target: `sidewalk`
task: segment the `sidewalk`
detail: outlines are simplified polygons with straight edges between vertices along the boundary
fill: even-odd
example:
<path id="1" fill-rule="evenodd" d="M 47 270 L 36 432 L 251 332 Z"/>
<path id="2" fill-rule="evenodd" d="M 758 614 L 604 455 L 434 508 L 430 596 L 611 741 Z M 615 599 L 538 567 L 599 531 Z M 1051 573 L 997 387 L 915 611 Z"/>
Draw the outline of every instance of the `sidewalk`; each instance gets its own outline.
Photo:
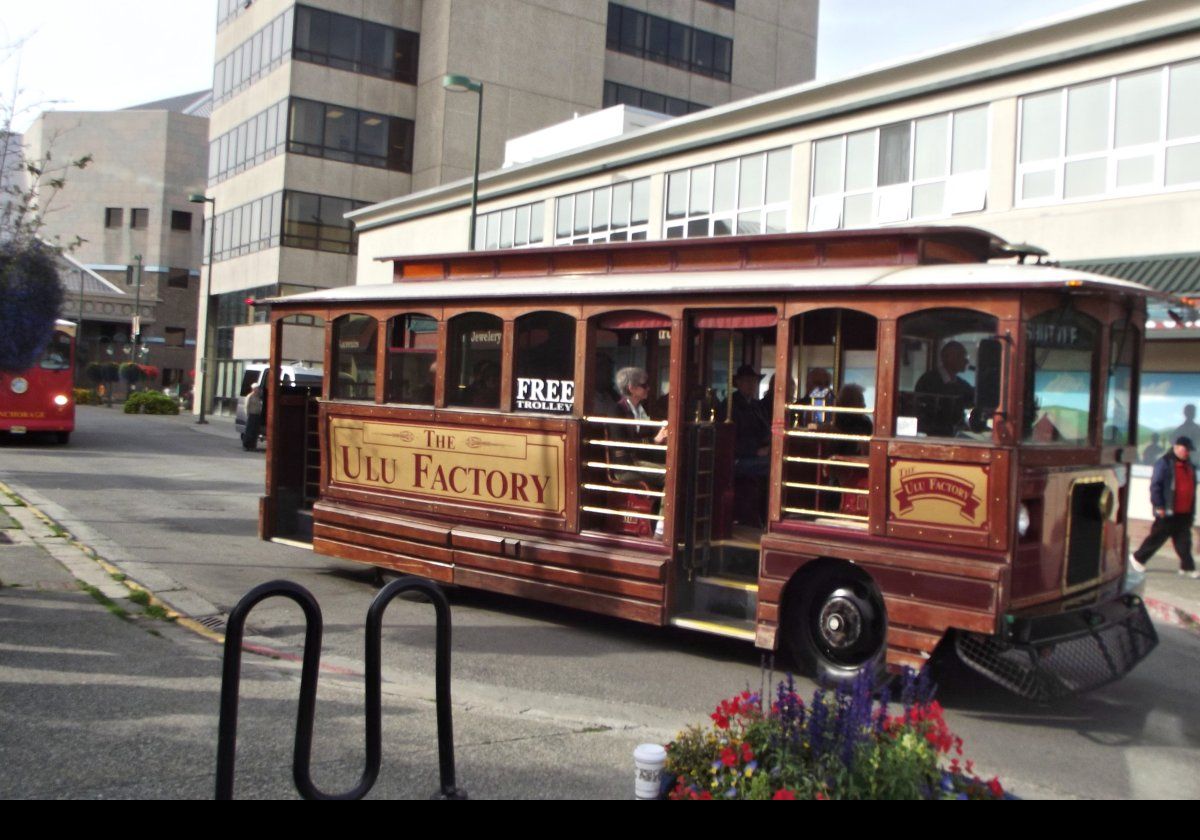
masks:
<path id="1" fill-rule="evenodd" d="M 86 551 L 31 509 L 0 493 L 0 610 L 5 626 L 0 652 L 0 798 L 211 798 L 214 787 L 222 647 L 162 616 L 161 603 L 105 570 Z M 479 709 L 460 702 L 453 707 L 458 783 L 473 798 L 633 798 L 632 744 L 659 733 L 623 731 L 602 725 Z M 243 657 L 236 788 L 237 798 L 292 798 L 291 748 L 299 680 L 299 667 L 285 660 L 249 655 Z M 426 799 L 439 788 L 432 676 L 424 686 L 383 685 L 383 768 L 372 798 Z M 313 775 L 321 788 L 336 792 L 353 786 L 363 769 L 362 678 L 324 667 L 319 684 Z"/>

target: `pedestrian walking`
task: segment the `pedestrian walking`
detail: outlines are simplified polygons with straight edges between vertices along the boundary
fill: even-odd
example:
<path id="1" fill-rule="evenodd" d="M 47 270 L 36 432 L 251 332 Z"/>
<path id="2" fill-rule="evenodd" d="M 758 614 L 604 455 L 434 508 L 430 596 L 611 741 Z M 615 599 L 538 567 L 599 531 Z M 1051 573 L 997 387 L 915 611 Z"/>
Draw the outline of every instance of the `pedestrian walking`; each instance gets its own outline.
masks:
<path id="1" fill-rule="evenodd" d="M 247 396 L 246 405 L 246 423 L 242 438 L 243 449 L 247 451 L 256 451 L 259 434 L 265 409 L 265 402 L 262 383 L 256 383 Z"/>
<path id="2" fill-rule="evenodd" d="M 1150 533 L 1130 559 L 1131 567 L 1140 572 L 1145 571 L 1145 564 L 1168 539 L 1172 541 L 1180 562 L 1179 574 L 1194 579 L 1200 578 L 1200 573 L 1196 570 L 1191 548 L 1192 530 L 1195 516 L 1197 481 L 1197 472 L 1190 458 L 1196 447 L 1189 436 L 1179 436 L 1170 450 L 1157 460 L 1154 466 L 1150 490 L 1154 519 Z"/>

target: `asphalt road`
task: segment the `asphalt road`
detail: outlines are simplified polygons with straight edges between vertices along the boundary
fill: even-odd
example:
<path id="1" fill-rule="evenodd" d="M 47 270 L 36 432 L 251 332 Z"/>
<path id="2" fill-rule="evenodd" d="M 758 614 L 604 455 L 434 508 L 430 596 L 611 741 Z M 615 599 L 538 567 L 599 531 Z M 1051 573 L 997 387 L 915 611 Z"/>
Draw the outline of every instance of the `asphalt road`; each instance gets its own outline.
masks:
<path id="1" fill-rule="evenodd" d="M 184 587 L 177 603 L 209 604 L 224 612 L 255 584 L 278 578 L 292 579 L 311 589 L 321 603 L 326 623 L 326 662 L 354 671 L 362 659 L 362 622 L 374 590 L 373 575 L 363 567 L 256 539 L 257 505 L 263 482 L 263 454 L 244 453 L 230 423 L 217 419 L 200 428 L 190 417 L 125 416 L 114 409 L 80 407 L 77 430 L 67 448 L 24 438 L 0 439 L 0 481 L 50 501 L 58 519 L 136 577 L 164 574 Z M 702 722 L 720 698 L 763 682 L 759 653 L 746 644 L 623 622 L 500 596 L 458 590 L 451 593 L 454 622 L 454 695 L 461 707 L 499 721 L 533 713 L 544 719 L 608 727 L 633 746 L 643 740 L 663 740 L 687 722 Z M 982 772 L 997 775 L 1019 794 L 1040 797 L 1200 797 L 1200 685 L 1200 636 L 1164 626 L 1158 650 L 1127 679 L 1086 696 L 1047 707 L 1031 706 L 955 667 L 945 670 L 940 694 L 951 722 Z M 398 600 L 389 611 L 384 643 L 385 675 L 392 689 L 418 697 L 431 697 L 433 624 L 428 606 Z M 267 602 L 251 615 L 253 631 L 281 651 L 298 650 L 302 634 L 299 610 L 282 602 Z"/>

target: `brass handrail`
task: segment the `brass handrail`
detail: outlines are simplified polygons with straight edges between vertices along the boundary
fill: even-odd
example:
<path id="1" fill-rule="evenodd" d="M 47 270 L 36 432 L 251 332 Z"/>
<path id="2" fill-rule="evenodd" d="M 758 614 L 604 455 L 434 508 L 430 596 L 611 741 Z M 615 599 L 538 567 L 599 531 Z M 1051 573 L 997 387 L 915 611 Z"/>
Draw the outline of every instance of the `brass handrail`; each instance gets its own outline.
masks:
<path id="1" fill-rule="evenodd" d="M 587 416 L 583 418 L 585 422 L 602 424 L 615 425 L 646 426 L 662 428 L 668 426 L 668 421 L 662 421 L 647 419 L 636 419 L 596 416 Z"/>
<path id="2" fill-rule="evenodd" d="M 589 506 L 581 506 L 580 510 L 586 512 L 596 513 L 649 520 L 654 521 L 664 521 L 664 516 L 653 514 L 648 514 L 625 510 L 619 510 Z"/>
<path id="3" fill-rule="evenodd" d="M 657 467 L 629 464 L 611 464 L 604 462 L 590 461 L 585 463 L 587 467 L 607 470 L 612 469 L 623 471 L 641 472 L 665 475 L 667 471 L 666 467 Z"/>
<path id="4" fill-rule="evenodd" d="M 664 491 L 646 490 L 622 486 L 615 486 L 611 485 L 586 483 L 582 485 L 583 489 L 605 492 L 611 492 L 654 497 L 659 498 L 665 497 Z"/>

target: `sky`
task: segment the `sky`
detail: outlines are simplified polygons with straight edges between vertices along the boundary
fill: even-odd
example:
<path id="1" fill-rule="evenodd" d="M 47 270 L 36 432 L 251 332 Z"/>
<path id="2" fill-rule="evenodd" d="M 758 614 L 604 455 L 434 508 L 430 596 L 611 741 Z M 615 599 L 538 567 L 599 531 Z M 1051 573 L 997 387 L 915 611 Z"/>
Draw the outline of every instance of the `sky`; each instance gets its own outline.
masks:
<path id="1" fill-rule="evenodd" d="M 214 56 L 216 0 L 0 0 L 0 98 L 6 111 L 18 90 L 13 128 L 20 133 L 43 110 L 112 110 L 203 89 L 211 85 Z M 1026 24 L 1075 9 L 1098 8 L 1114 5 L 1114 0 L 820 0 L 817 79 L 833 79 L 876 65 L 1006 32 Z"/>

